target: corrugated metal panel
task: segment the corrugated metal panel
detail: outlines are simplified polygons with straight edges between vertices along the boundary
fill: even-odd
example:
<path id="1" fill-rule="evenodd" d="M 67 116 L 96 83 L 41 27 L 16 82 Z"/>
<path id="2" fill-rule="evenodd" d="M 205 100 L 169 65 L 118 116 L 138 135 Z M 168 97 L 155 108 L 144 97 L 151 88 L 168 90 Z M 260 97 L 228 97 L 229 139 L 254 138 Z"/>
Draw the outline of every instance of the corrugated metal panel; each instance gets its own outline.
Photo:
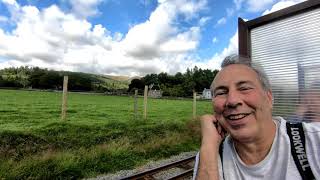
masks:
<path id="1" fill-rule="evenodd" d="M 283 19 L 252 29 L 250 34 L 251 38 L 251 51 L 252 61 L 259 63 L 263 67 L 270 79 L 275 100 L 274 109 L 274 115 L 284 116 L 288 119 L 295 119 L 299 115 L 304 115 L 304 121 L 310 121 L 317 118 L 320 122 L 320 8 Z"/>

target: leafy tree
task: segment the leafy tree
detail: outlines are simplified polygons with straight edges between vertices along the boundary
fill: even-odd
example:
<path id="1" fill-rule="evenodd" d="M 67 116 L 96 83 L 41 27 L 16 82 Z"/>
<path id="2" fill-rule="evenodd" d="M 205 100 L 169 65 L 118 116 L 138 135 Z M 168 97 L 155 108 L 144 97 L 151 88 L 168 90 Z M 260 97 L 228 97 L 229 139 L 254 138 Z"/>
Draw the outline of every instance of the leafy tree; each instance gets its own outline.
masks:
<path id="1" fill-rule="evenodd" d="M 69 78 L 68 79 L 68 87 L 70 90 L 83 91 L 88 91 L 92 90 L 93 85 L 92 82 L 92 78 L 88 76 L 84 76 L 86 75 L 83 73 L 68 73 Z"/>
<path id="2" fill-rule="evenodd" d="M 158 75 L 156 74 L 149 74 L 151 75 L 147 74 L 143 79 L 143 80 L 145 83 L 145 85 L 156 84 L 160 83 L 159 82 Z"/>
<path id="3" fill-rule="evenodd" d="M 173 79 L 173 83 L 176 84 L 181 84 L 185 81 L 185 77 L 181 72 L 177 72 L 179 73 L 176 73 Z"/>
<path id="4" fill-rule="evenodd" d="M 143 79 L 132 79 L 131 84 L 130 82 L 128 91 L 130 92 L 135 89 L 141 90 L 145 90 L 144 89 L 145 84 Z"/>
<path id="5" fill-rule="evenodd" d="M 30 70 L 28 66 L 24 66 L 23 68 L 23 66 L 17 69 L 17 82 L 22 85 L 23 88 L 26 88 L 30 83 L 29 78 L 30 74 Z"/>
<path id="6" fill-rule="evenodd" d="M 0 74 L 0 87 L 4 87 L 5 83 L 5 81 Z"/>
<path id="7" fill-rule="evenodd" d="M 214 78 L 218 71 L 219 70 L 216 70 L 212 71 L 208 69 L 204 69 L 204 70 L 196 66 L 192 69 L 187 69 L 185 73 L 183 73 L 179 72 L 174 75 L 170 75 L 164 72 L 158 74 L 150 74 L 146 75 L 143 79 L 147 82 L 145 84 L 153 84 L 157 85 L 156 83 L 158 82 L 160 86 L 164 96 L 192 96 L 192 94 L 194 90 L 200 92 L 205 88 L 209 88 Z"/>
<path id="8" fill-rule="evenodd" d="M 42 84 L 41 86 L 40 81 L 41 76 L 45 75 L 47 70 L 45 69 L 40 69 L 39 67 L 35 67 L 31 69 L 30 79 L 30 83 L 32 88 L 41 88 Z"/>
<path id="9" fill-rule="evenodd" d="M 41 77 L 40 75 L 39 82 L 39 87 L 43 89 L 62 89 L 63 79 L 62 75 L 55 71 L 49 71 L 45 72 Z"/>
<path id="10" fill-rule="evenodd" d="M 162 73 L 158 74 L 158 83 L 163 84 L 169 84 L 170 82 L 170 77 L 167 73 L 161 72 Z"/>

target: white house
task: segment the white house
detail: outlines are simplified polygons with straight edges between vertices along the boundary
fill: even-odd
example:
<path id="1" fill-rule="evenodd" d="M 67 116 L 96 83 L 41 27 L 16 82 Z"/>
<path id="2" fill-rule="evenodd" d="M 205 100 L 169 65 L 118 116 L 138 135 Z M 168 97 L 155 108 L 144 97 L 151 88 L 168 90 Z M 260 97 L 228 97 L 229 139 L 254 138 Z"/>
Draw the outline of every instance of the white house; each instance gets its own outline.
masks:
<path id="1" fill-rule="evenodd" d="M 206 89 L 206 87 L 203 91 L 202 96 L 203 99 L 211 99 L 212 97 L 211 90 L 210 89 Z"/>
<path id="2" fill-rule="evenodd" d="M 148 93 L 149 98 L 150 97 L 157 98 L 161 98 L 162 96 L 162 91 L 160 90 L 149 90 Z"/>

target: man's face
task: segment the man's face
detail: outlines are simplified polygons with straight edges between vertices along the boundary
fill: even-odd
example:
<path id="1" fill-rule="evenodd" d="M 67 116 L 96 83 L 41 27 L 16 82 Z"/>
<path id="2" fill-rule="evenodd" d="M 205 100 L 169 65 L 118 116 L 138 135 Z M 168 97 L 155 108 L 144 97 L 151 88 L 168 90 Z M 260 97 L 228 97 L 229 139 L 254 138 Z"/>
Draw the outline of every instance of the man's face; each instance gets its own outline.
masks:
<path id="1" fill-rule="evenodd" d="M 213 104 L 215 112 L 215 116 L 219 122 L 230 134 L 235 139 L 241 141 L 249 141 L 258 136 L 260 131 L 262 132 L 264 124 L 272 119 L 272 95 L 270 91 L 265 91 L 262 86 L 255 71 L 244 65 L 230 65 L 224 68 L 219 72 L 214 80 L 214 90 Z"/>
<path id="2" fill-rule="evenodd" d="M 305 96 L 305 99 L 307 99 L 307 103 L 306 103 L 303 105 L 307 105 L 307 111 L 309 112 L 311 117 L 310 118 L 311 121 L 316 121 L 314 122 L 320 121 L 320 95 L 319 91 L 315 90 L 310 92 Z M 308 118 L 307 120 L 309 120 Z"/>

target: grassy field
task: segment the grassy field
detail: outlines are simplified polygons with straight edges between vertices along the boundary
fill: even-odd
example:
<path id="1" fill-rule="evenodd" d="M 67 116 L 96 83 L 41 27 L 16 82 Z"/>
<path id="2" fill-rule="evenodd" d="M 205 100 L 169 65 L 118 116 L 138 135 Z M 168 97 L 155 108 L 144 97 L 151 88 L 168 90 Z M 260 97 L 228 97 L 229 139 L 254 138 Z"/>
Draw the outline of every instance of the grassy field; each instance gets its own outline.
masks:
<path id="1" fill-rule="evenodd" d="M 102 174 L 110 173 L 125 169 L 132 169 L 142 165 L 151 160 L 166 158 L 183 152 L 197 150 L 200 140 L 198 123 L 192 120 L 192 100 L 182 100 L 148 99 L 148 120 L 142 120 L 143 98 L 139 98 L 139 118 L 134 119 L 132 97 L 121 97 L 73 93 L 69 93 L 68 102 L 67 121 L 63 122 L 60 119 L 62 93 L 52 92 L 43 92 L 8 90 L 0 90 L 0 178 L 9 179 L 74 179 L 92 177 Z M 211 113 L 212 109 L 209 101 L 197 101 L 197 114 Z"/>

